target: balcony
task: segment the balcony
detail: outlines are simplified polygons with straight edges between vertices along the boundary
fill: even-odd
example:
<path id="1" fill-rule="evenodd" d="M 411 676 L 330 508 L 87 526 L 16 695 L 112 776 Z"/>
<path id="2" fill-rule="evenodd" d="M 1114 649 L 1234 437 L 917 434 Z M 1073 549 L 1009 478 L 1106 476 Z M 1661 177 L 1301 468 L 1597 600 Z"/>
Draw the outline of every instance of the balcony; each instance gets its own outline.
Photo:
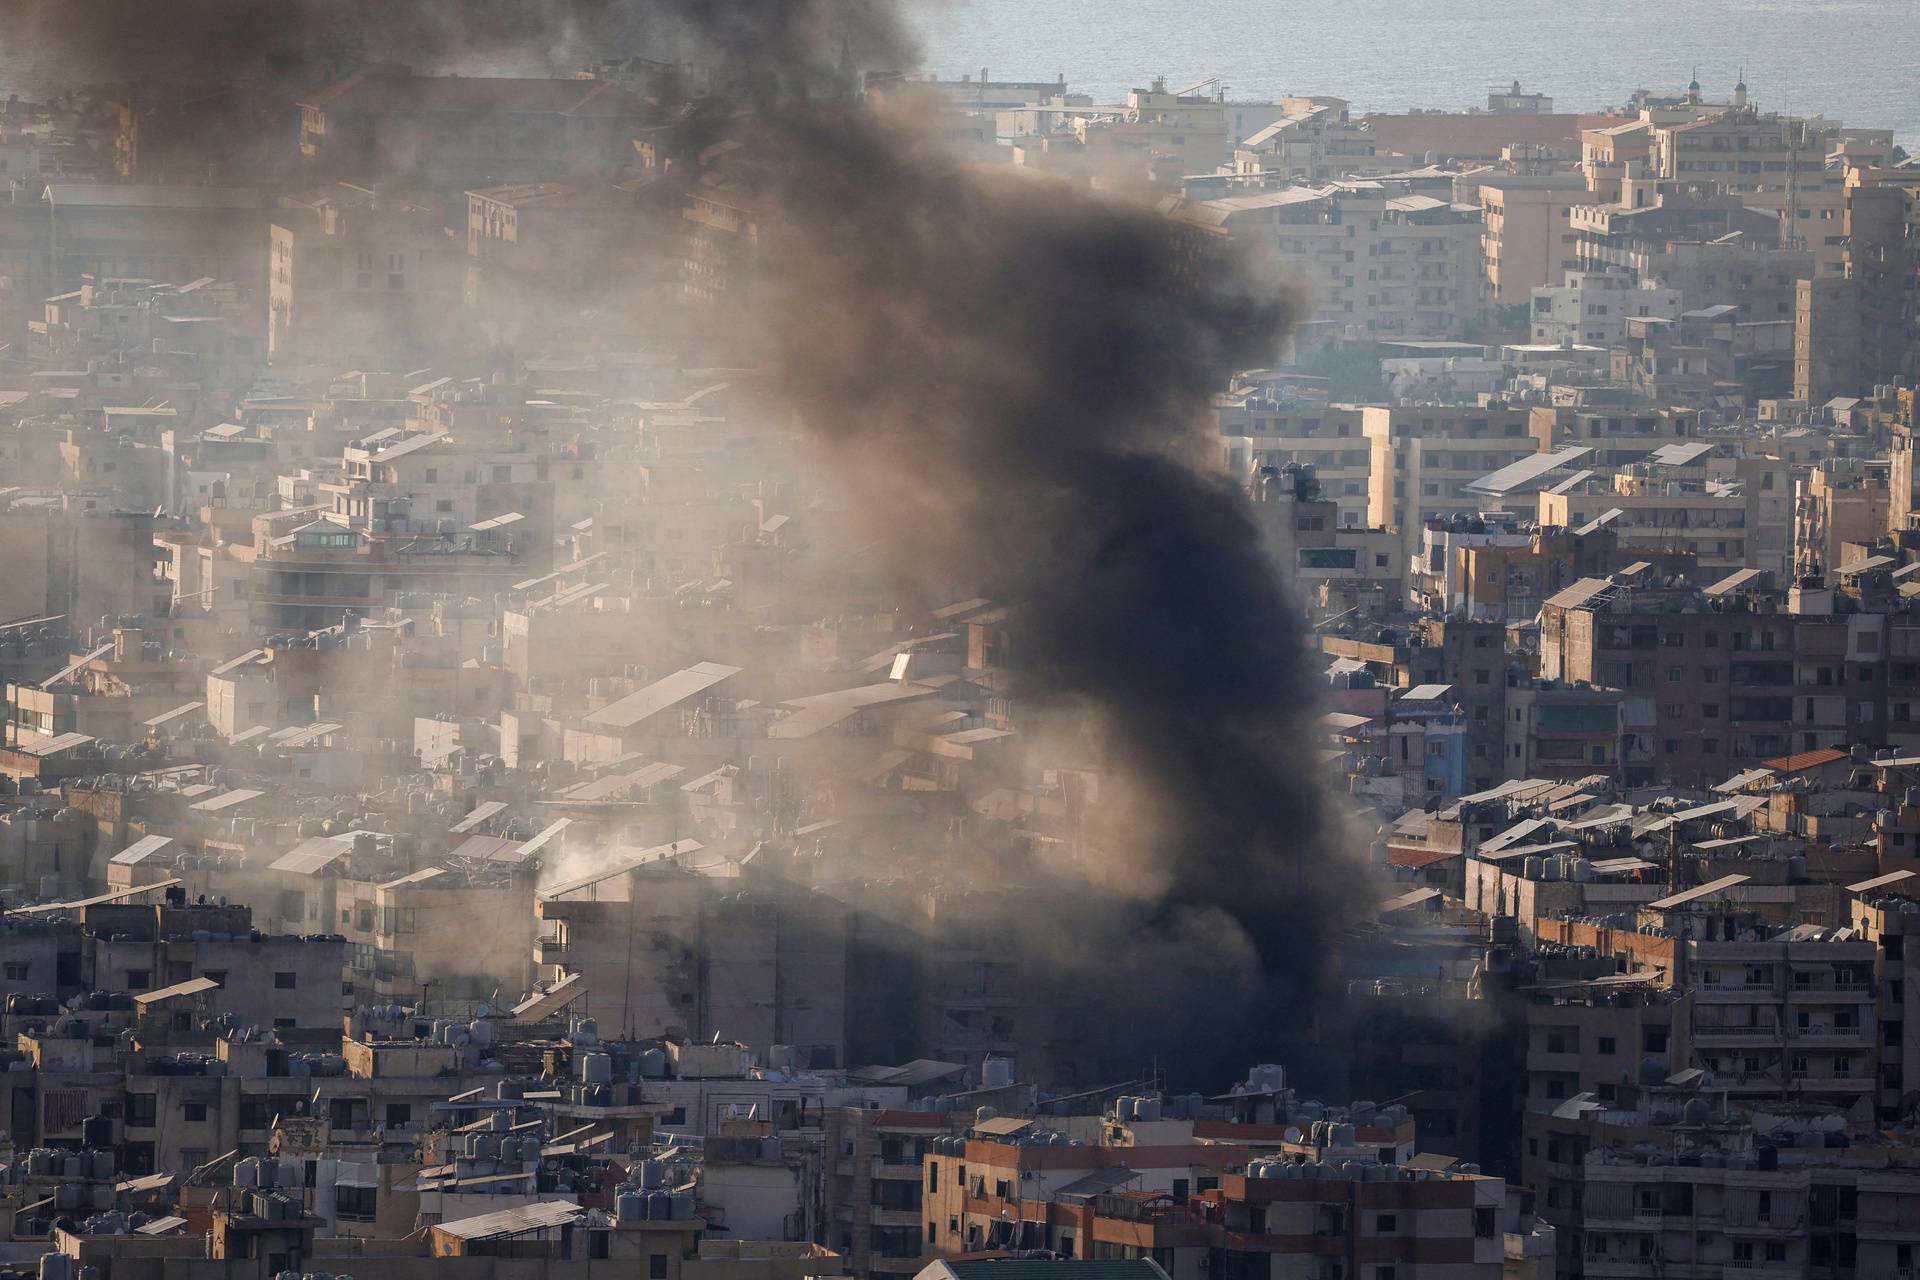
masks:
<path id="1" fill-rule="evenodd" d="M 1750 1260 L 1729 1259 L 1723 1264 L 1726 1280 L 1798 1280 L 1806 1274 L 1805 1268 L 1782 1262 L 1765 1262 Z"/>
<path id="2" fill-rule="evenodd" d="M 537 964 L 565 964 L 570 947 L 565 941 L 551 938 L 540 938 L 535 941 L 535 959 Z"/>
<path id="3" fill-rule="evenodd" d="M 1704 1047 L 1724 1047 L 1754 1045 L 1776 1047 L 1782 1043 L 1784 1036 L 1781 1026 L 1777 1024 L 1760 1024 L 1748 1026 L 1710 1026 L 1696 1025 L 1694 1029 L 1695 1044 Z"/>
<path id="4" fill-rule="evenodd" d="M 1869 982 L 1836 982 L 1822 985 L 1797 984 L 1790 988 L 1787 998 L 1794 1003 L 1867 1003 L 1873 999 L 1873 985 Z"/>
<path id="5" fill-rule="evenodd" d="M 924 1176 L 924 1170 L 919 1163 L 899 1163 L 889 1164 L 876 1161 L 872 1176 L 878 1179 L 917 1182 Z"/>
<path id="6" fill-rule="evenodd" d="M 1810 1093 L 1838 1093 L 1849 1094 L 1875 1091 L 1878 1087 L 1874 1077 L 1867 1075 L 1826 1076 L 1794 1071 L 1791 1076 L 1793 1087 L 1797 1090 Z"/>

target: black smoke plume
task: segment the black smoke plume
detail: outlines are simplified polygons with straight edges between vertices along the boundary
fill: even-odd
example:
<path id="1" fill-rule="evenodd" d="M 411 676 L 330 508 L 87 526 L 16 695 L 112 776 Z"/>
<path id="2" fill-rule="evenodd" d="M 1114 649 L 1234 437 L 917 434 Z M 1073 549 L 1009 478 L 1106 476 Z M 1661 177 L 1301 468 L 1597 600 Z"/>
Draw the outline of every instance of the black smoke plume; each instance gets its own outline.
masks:
<path id="1" fill-rule="evenodd" d="M 774 217 L 757 317 L 803 419 L 826 444 L 899 571 L 930 595 L 976 592 L 1020 604 L 1010 662 L 1024 728 L 1068 729 L 1104 782 L 1078 859 L 994 870 L 1020 880 L 1014 893 L 989 883 L 960 910 L 1016 952 L 1051 1013 L 1049 1060 L 1113 1073 L 1159 1061 L 1191 1083 L 1219 1083 L 1253 1057 L 1283 1054 L 1303 1038 L 1341 902 L 1317 760 L 1300 619 L 1265 552 L 1245 494 L 1212 467 L 1201 432 L 1209 395 L 1228 371 L 1275 359 L 1295 300 L 1221 244 L 1190 239 L 1152 210 L 1009 167 L 973 167 L 937 143 L 937 107 L 911 98 L 894 113 L 795 103 L 793 90 L 844 85 L 833 34 L 848 6 L 766 0 L 695 28 L 755 83 L 780 87 L 755 120 Z M 885 14 L 862 5 L 854 24 L 872 48 L 907 50 Z"/>
<path id="2" fill-rule="evenodd" d="M 106 79 L 275 72 L 293 81 L 369 53 L 435 70 L 474 60 L 551 67 L 583 50 L 624 52 L 655 37 L 714 61 L 726 94 L 710 128 L 751 106 L 752 173 L 772 211 L 751 312 L 738 325 L 774 363 L 809 431 L 825 445 L 903 577 L 929 597 L 975 592 L 1018 606 L 1009 658 L 1020 728 L 1101 778 L 1070 855 L 955 867 L 942 880 L 979 889 L 946 909 L 1014 954 L 1053 1019 L 1029 1043 L 1090 1073 L 1131 1071 L 1158 1057 L 1179 1083 L 1219 1084 L 1254 1057 L 1284 1056 L 1300 1038 L 1345 893 L 1317 762 L 1301 623 L 1265 553 L 1245 494 L 1211 468 L 1200 432 L 1209 393 L 1229 369 L 1272 361 L 1294 312 L 1291 298 L 1221 245 L 1184 236 L 1151 209 L 1010 167 L 979 168 L 939 144 L 931 106 L 879 112 L 849 102 L 856 70 L 904 70 L 915 59 L 896 7 L 881 0 L 443 0 L 421 4 L 341 0 L 2 0 L 22 33 Z"/>
<path id="3" fill-rule="evenodd" d="M 1189 242 L 1158 213 L 1011 168 L 974 169 L 882 114 L 825 109 L 784 112 L 775 133 L 778 217 L 762 306 L 784 380 L 807 424 L 827 443 L 899 569 L 931 595 L 968 591 L 1018 603 L 1010 673 L 1023 728 L 1077 729 L 1075 744 L 1103 779 L 1079 860 L 1024 867 L 1024 894 L 990 900 L 1056 1007 L 1099 1010 L 1082 1053 L 1111 1072 L 1158 1057 L 1183 1078 L 1208 1082 L 1299 1040 L 1324 963 L 1333 909 L 1323 807 L 1300 620 L 1266 556 L 1245 494 L 1210 467 L 1199 432 L 1210 394 L 1227 371 L 1272 360 L 1293 313 L 1292 299 L 1216 244 Z"/>

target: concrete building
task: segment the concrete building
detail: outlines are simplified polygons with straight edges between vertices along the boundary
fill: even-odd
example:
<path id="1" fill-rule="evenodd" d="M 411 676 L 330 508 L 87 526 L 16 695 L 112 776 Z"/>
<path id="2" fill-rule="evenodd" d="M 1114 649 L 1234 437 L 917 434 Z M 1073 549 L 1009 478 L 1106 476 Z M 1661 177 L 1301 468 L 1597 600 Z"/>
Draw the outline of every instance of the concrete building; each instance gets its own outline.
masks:
<path id="1" fill-rule="evenodd" d="M 447 236 L 433 200 L 339 184 L 307 199 L 286 198 L 271 216 L 267 354 L 278 364 L 326 363 L 340 366 L 384 360 L 402 352 L 422 363 L 449 337 L 444 313 L 461 299 L 463 259 L 458 242 Z"/>
<path id="2" fill-rule="evenodd" d="M 1570 270 L 1564 273 L 1565 284 L 1538 286 L 1531 291 L 1530 330 L 1534 343 L 1614 345 L 1624 337 L 1626 319 L 1635 317 L 1675 320 L 1681 315 L 1682 299 L 1678 290 L 1641 285 L 1636 288 L 1620 275 Z"/>
<path id="3" fill-rule="evenodd" d="M 1296 187 L 1213 200 L 1178 200 L 1167 209 L 1174 219 L 1232 237 L 1313 291 L 1312 321 L 1354 338 L 1454 337 L 1479 319 L 1483 302 L 1479 210 L 1433 196 L 1400 194 L 1384 182 L 1338 182 L 1325 187 Z"/>
<path id="4" fill-rule="evenodd" d="M 1478 189 L 1484 224 L 1482 240 L 1490 302 L 1497 307 L 1529 306 L 1538 289 L 1561 286 L 1565 273 L 1578 267 L 1571 216 L 1573 206 L 1590 199 L 1586 182 L 1577 174 L 1497 176 L 1480 180 Z M 1534 341 L 1559 340 L 1541 337 L 1536 326 Z"/>
<path id="5" fill-rule="evenodd" d="M 1528 432 L 1528 411 L 1520 406 L 1494 405 L 1485 408 L 1452 406 L 1366 407 L 1362 425 L 1372 453 L 1369 480 L 1368 524 L 1400 530 L 1410 558 L 1417 550 L 1423 522 L 1436 517 L 1479 512 L 1484 500 L 1467 490 L 1472 483 L 1537 451 L 1537 444 Z"/>

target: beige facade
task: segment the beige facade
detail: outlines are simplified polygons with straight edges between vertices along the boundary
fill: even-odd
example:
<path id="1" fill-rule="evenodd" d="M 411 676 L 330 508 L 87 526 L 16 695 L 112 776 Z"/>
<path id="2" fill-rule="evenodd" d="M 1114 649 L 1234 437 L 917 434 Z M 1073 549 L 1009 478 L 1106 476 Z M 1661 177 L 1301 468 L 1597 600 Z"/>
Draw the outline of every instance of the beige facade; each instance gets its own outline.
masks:
<path id="1" fill-rule="evenodd" d="M 1409 557 L 1418 549 L 1424 521 L 1437 516 L 1478 512 L 1487 500 L 1466 490 L 1466 485 L 1537 451 L 1537 443 L 1529 433 L 1528 411 L 1522 407 L 1368 406 L 1362 418 L 1372 457 L 1369 485 L 1368 524 L 1398 530 Z"/>
<path id="2" fill-rule="evenodd" d="M 1213 200 L 1183 202 L 1171 209 L 1174 218 L 1224 233 L 1246 245 L 1312 294 L 1311 321 L 1353 338 L 1454 338 L 1481 318 L 1483 303 L 1479 210 L 1430 196 L 1397 194 L 1383 183 L 1336 183 L 1325 188 L 1299 187 Z"/>
<path id="3" fill-rule="evenodd" d="M 1576 267 L 1575 238 L 1570 219 L 1572 206 L 1589 198 L 1585 183 L 1577 174 L 1505 177 L 1481 182 L 1479 189 L 1484 225 L 1482 239 L 1490 301 L 1500 307 L 1530 305 L 1535 288 L 1561 285 L 1565 271 Z"/>

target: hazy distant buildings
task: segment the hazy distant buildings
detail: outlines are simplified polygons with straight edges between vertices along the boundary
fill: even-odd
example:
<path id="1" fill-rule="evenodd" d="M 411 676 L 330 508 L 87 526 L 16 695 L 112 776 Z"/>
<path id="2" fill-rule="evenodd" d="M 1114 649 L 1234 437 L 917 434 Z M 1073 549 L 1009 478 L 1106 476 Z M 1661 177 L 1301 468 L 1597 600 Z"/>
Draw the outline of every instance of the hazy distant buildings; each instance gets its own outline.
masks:
<path id="1" fill-rule="evenodd" d="M 1456 336 L 1480 317 L 1483 300 L 1479 210 L 1432 196 L 1397 194 L 1385 183 L 1341 182 L 1324 187 L 1287 187 L 1270 192 L 1180 203 L 1171 209 L 1172 217 L 1221 232 L 1245 245 L 1312 292 L 1312 320 L 1349 339 Z"/>

